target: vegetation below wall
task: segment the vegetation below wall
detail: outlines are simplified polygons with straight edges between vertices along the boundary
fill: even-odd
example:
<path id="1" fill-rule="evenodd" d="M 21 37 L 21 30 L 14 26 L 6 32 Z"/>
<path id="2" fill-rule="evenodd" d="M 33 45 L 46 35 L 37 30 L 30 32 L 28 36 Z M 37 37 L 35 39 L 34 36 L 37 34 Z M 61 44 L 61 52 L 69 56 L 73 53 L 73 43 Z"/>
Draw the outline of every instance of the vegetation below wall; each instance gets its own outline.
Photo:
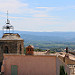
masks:
<path id="1" fill-rule="evenodd" d="M 67 46 L 69 49 L 69 51 L 73 51 L 75 48 L 75 32 L 24 32 L 19 34 L 21 35 L 21 36 L 24 40 L 24 45 L 25 47 L 29 45 L 30 44 L 34 46 L 36 50 L 37 49 L 40 49 L 45 50 L 50 49 L 52 51 L 58 52 L 63 51 Z"/>
<path id="2" fill-rule="evenodd" d="M 25 47 L 29 45 L 30 44 L 34 46 L 36 50 L 37 49 L 45 50 L 50 49 L 52 51 L 59 52 L 64 51 L 67 46 L 69 49 L 69 51 L 73 51 L 75 49 L 75 45 L 73 41 L 73 43 L 71 42 L 58 42 L 60 43 L 56 42 L 53 42 L 49 41 L 51 42 L 47 41 L 25 41 L 24 43 Z"/>
<path id="3" fill-rule="evenodd" d="M 64 66 L 60 66 L 60 75 L 67 75 L 67 73 L 65 71 Z"/>
<path id="4" fill-rule="evenodd" d="M 30 44 L 34 46 L 36 50 L 37 49 L 40 49 L 45 50 L 49 49 L 53 51 L 59 52 L 62 51 L 67 47 L 69 48 L 69 51 L 73 51 L 75 48 L 75 32 L 28 32 L 22 31 L 24 32 L 20 31 L 17 33 L 20 33 L 21 36 L 24 40 L 24 45 L 25 47 L 29 45 Z"/>

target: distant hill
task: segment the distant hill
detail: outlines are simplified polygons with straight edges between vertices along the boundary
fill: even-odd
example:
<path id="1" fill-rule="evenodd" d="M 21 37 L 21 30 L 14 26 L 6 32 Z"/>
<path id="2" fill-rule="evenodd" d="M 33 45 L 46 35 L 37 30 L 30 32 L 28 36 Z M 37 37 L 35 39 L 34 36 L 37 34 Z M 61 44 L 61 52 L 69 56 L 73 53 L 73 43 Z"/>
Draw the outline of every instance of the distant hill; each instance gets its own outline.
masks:
<path id="1" fill-rule="evenodd" d="M 35 46 L 35 48 L 47 49 L 48 47 L 48 49 L 54 47 L 60 47 L 65 48 L 67 46 L 73 48 L 75 48 L 75 32 L 37 32 L 23 31 L 15 31 L 15 33 L 19 33 L 24 40 L 25 42 L 25 46 L 29 46 L 27 45 L 31 44 Z M 0 31 L 0 38 L 2 35 L 2 31 Z"/>
<path id="2" fill-rule="evenodd" d="M 50 41 L 75 41 L 75 32 L 35 32 L 21 31 L 15 31 L 18 32 L 21 36 L 21 37 L 26 39 L 28 40 L 32 39 L 30 40 L 37 40 Z"/>
<path id="3" fill-rule="evenodd" d="M 2 37 L 3 33 L 4 32 L 0 30 L 0 39 Z"/>
<path id="4" fill-rule="evenodd" d="M 23 31 L 16 31 L 13 33 L 19 33 L 23 39 L 24 38 L 26 40 L 37 40 L 50 41 L 75 41 L 75 32 L 37 32 Z M 0 33 L 0 38 L 2 36 L 3 32 L 1 30 Z"/>

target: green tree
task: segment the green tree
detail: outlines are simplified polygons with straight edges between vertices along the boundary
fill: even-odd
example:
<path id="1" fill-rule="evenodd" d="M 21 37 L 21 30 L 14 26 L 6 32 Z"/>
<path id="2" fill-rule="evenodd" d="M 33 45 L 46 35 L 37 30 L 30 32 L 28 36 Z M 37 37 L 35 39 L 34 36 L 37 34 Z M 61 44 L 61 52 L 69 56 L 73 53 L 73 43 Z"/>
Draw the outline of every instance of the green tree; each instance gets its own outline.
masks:
<path id="1" fill-rule="evenodd" d="M 67 75 L 67 73 L 65 71 L 64 66 L 60 66 L 60 75 Z"/>
<path id="2" fill-rule="evenodd" d="M 64 74 L 67 75 L 67 73 Z"/>
<path id="3" fill-rule="evenodd" d="M 40 49 L 34 49 L 34 51 L 37 51 L 42 52 L 44 50 Z"/>

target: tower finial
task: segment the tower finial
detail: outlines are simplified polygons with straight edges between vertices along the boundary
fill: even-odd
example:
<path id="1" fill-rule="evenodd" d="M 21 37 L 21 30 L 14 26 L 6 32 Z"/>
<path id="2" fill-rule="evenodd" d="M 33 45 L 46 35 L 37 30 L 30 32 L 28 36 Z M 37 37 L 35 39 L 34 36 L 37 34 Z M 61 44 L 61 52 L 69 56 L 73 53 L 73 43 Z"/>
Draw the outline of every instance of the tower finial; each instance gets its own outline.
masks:
<path id="1" fill-rule="evenodd" d="M 6 30 L 6 33 L 12 33 L 10 32 L 11 28 L 13 32 L 14 31 L 14 27 L 10 24 L 10 20 L 8 18 L 8 9 L 7 12 L 7 20 L 6 25 L 4 25 L 2 29 L 3 29 L 3 33 L 5 33 L 4 30 Z M 9 30 L 9 31 L 8 32 L 8 30 Z"/>
<path id="2" fill-rule="evenodd" d="M 8 18 L 8 9 L 7 12 L 7 23 L 5 24 L 10 24 L 10 22 Z"/>
<path id="3" fill-rule="evenodd" d="M 7 11 L 7 20 L 8 18 L 8 9 Z"/>

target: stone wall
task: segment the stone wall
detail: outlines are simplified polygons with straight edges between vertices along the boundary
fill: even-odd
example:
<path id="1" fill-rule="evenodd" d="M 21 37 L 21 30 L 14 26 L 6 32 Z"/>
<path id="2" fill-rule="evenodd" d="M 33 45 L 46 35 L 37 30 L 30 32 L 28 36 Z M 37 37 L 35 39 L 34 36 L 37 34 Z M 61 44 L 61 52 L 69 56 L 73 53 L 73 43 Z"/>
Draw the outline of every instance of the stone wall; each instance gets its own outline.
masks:
<path id="1" fill-rule="evenodd" d="M 17 41 L 17 53 L 20 54 L 24 54 L 24 42 L 22 41 Z"/>
<path id="2" fill-rule="evenodd" d="M 0 45 L 2 48 L 4 54 L 5 46 L 9 47 L 8 48 L 8 53 L 11 53 L 9 54 L 14 53 L 19 53 L 20 49 L 20 45 L 21 47 L 21 54 L 25 53 L 24 52 L 24 45 L 23 41 L 11 40 L 7 41 L 9 40 L 3 41 L 5 40 L 1 41 L 0 42 L 1 42 Z"/>
<path id="3" fill-rule="evenodd" d="M 3 58 L 3 54 L 1 49 L 1 45 L 0 48 L 0 62 L 2 62 Z"/>
<path id="4" fill-rule="evenodd" d="M 9 47 L 8 48 L 8 53 L 17 53 L 17 41 L 0 41 L 2 43 L 0 45 L 2 49 L 2 50 L 4 54 L 5 46 Z"/>
<path id="5" fill-rule="evenodd" d="M 1 49 L 1 45 L 0 47 L 0 73 L 1 71 L 1 67 L 3 59 L 3 54 Z"/>

